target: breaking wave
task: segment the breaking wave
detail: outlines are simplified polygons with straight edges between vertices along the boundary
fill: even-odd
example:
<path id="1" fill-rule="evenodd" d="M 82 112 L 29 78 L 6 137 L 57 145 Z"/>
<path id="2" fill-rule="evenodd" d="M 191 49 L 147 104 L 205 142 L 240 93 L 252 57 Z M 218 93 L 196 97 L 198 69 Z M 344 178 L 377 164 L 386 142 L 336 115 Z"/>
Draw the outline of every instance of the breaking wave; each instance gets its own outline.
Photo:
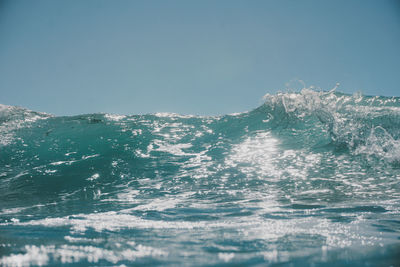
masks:
<path id="1" fill-rule="evenodd" d="M 334 91 L 324 92 L 304 88 L 301 92 L 266 95 L 264 104 L 250 112 L 221 116 L 193 116 L 164 113 L 128 116 L 108 114 L 92 114 L 64 117 L 58 117 L 17 107 L 0 105 L 0 265 L 11 266 L 78 264 L 108 265 L 113 264 L 181 265 L 250 264 L 293 263 L 303 265 L 314 263 L 333 265 L 337 263 L 362 265 L 367 262 L 398 264 L 400 224 L 400 97 L 350 95 Z"/>

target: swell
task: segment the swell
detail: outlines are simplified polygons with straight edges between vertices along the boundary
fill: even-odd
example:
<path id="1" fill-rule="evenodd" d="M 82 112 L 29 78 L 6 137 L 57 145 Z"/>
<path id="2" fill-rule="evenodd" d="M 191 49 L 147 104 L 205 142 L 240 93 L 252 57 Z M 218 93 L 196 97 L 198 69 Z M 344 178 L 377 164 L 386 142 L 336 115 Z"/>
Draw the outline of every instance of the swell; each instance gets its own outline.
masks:
<path id="1" fill-rule="evenodd" d="M 399 99 L 314 91 L 306 89 L 298 93 L 283 93 L 265 96 L 265 104 L 249 112 L 215 117 L 184 116 L 175 114 L 157 114 L 126 116 L 107 114 L 90 114 L 66 117 L 56 117 L 16 107 L 0 106 L 0 228 L 2 232 L 0 248 L 0 265 L 84 264 L 89 265 L 143 264 L 176 264 L 189 256 L 193 265 L 225 264 L 234 257 L 235 262 L 277 264 L 291 261 L 301 264 L 340 262 L 362 265 L 367 256 L 394 259 L 398 254 L 400 186 L 399 180 Z M 395 244 L 394 249 L 385 246 Z"/>
<path id="2" fill-rule="evenodd" d="M 298 93 L 283 93 L 265 96 L 265 103 L 253 111 L 238 114 L 213 117 L 185 116 L 173 114 L 159 114 L 124 116 L 105 114 L 93 114 L 65 117 L 56 117 L 15 107 L 1 106 L 0 113 L 0 201 L 4 204 L 4 208 L 17 206 L 21 199 L 28 199 L 35 203 L 48 202 L 59 198 L 82 200 L 87 200 L 86 205 L 91 208 L 91 203 L 106 193 L 112 195 L 127 187 L 142 187 L 137 178 L 155 180 L 164 176 L 164 187 L 176 188 L 176 192 L 192 191 L 202 186 L 198 178 L 206 178 L 208 185 L 218 186 L 222 177 L 229 174 L 239 178 L 247 175 L 246 169 L 255 162 L 259 164 L 254 170 L 255 175 L 264 176 L 268 179 L 274 179 L 272 175 L 284 175 L 282 170 L 266 175 L 265 166 L 278 166 L 282 169 L 292 164 L 285 159 L 276 158 L 272 164 L 264 154 L 284 154 L 288 151 L 301 151 L 306 159 L 322 151 L 339 158 L 344 153 L 354 160 L 359 157 L 373 168 L 397 167 L 400 160 L 400 99 L 374 96 L 350 95 L 332 91 L 322 92 L 305 89 Z M 255 158 L 238 162 L 236 154 L 250 152 L 243 147 L 242 143 L 255 147 L 260 146 L 265 150 L 257 150 Z M 150 198 L 156 193 L 153 188 L 144 187 L 140 193 Z M 301 174 L 303 166 L 296 171 Z"/>
<path id="3" fill-rule="evenodd" d="M 125 116 L 106 114 L 91 114 L 68 117 L 54 117 L 48 114 L 36 112 L 17 107 L 0 105 L 0 123 L 1 143 L 4 147 L 10 143 L 16 144 L 19 140 L 24 139 L 26 134 L 41 135 L 47 136 L 54 135 L 54 129 L 63 129 L 58 133 L 60 138 L 71 135 L 85 142 L 83 133 L 95 129 L 100 136 L 104 130 L 119 139 L 122 132 L 132 130 L 139 132 L 148 132 L 144 137 L 152 138 L 151 133 L 158 130 L 154 127 L 163 127 L 162 124 L 171 121 L 185 125 L 188 121 L 194 131 L 202 132 L 202 127 L 211 127 L 214 135 L 227 135 L 232 139 L 240 139 L 260 130 L 272 130 L 278 132 L 283 131 L 288 136 L 293 135 L 290 131 L 301 130 L 302 137 L 314 138 L 316 142 L 327 133 L 331 142 L 339 146 L 345 146 L 354 150 L 359 146 L 375 141 L 381 146 L 389 142 L 393 143 L 400 138 L 400 97 L 365 96 L 358 94 L 350 95 L 333 91 L 326 92 L 304 89 L 298 93 L 281 93 L 264 96 L 265 103 L 253 111 L 230 115 L 214 117 L 184 116 L 176 114 L 160 113 L 152 115 L 134 116 Z M 6 139 L 7 134 L 15 134 L 13 140 Z M 107 130 L 110 126 L 117 132 L 111 133 Z M 97 124 L 96 128 L 88 126 Z M 381 149 L 386 151 L 387 147 Z"/>

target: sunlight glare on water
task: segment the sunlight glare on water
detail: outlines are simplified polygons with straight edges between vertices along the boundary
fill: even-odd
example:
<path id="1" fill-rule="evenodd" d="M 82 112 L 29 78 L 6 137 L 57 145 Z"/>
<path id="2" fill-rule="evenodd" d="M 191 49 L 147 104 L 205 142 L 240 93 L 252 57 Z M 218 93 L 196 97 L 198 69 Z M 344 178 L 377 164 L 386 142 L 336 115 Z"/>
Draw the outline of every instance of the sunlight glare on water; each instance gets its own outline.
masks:
<path id="1" fill-rule="evenodd" d="M 93 114 L 68 117 L 55 117 L 14 107 L 0 106 L 0 131 L 0 264 L 6 266 L 61 265 L 172 265 L 195 266 L 229 264 L 250 265 L 293 264 L 297 266 L 322 265 L 398 265 L 400 229 L 400 175 L 399 171 L 400 99 L 346 95 L 338 92 L 318 92 L 307 89 L 300 92 L 266 96 L 266 103 L 253 111 L 214 117 L 186 116 L 167 113 L 131 116 Z"/>

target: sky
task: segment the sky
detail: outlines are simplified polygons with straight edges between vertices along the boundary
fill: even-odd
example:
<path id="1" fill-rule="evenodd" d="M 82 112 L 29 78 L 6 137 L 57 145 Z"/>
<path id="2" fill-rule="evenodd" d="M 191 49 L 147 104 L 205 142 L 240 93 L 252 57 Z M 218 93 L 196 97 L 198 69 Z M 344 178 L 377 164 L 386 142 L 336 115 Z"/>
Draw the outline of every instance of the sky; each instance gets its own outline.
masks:
<path id="1" fill-rule="evenodd" d="M 301 0 L 242 0 L 195 1 L 159 0 L 140 1 L 74 0 L 67 1 L 55 0 L 0 0 L 0 104 L 20 106 L 57 115 L 70 115 L 101 112 L 120 114 L 140 114 L 160 112 L 171 112 L 185 114 L 214 115 L 251 110 L 262 104 L 262 97 L 267 93 L 301 89 L 301 80 L 306 85 L 328 90 L 340 83 L 338 90 L 347 93 L 361 92 L 367 95 L 400 96 L 400 1 L 382 0 Z"/>

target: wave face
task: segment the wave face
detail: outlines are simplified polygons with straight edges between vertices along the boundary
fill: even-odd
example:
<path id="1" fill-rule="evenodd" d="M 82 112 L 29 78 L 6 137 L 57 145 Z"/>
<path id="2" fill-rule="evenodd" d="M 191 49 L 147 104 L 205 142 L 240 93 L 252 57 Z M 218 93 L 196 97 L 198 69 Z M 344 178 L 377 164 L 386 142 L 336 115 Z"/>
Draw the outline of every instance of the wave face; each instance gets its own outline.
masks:
<path id="1" fill-rule="evenodd" d="M 185 116 L 169 114 L 122 116 L 106 114 L 94 114 L 65 117 L 56 117 L 16 107 L 0 106 L 0 266 L 54 265 L 185 265 L 256 265 L 293 264 L 297 266 L 322 265 L 399 265 L 400 241 L 400 98 L 372 97 L 331 92 L 320 92 L 304 89 L 298 93 L 284 93 L 265 96 L 265 104 L 250 112 L 216 117 Z"/>

